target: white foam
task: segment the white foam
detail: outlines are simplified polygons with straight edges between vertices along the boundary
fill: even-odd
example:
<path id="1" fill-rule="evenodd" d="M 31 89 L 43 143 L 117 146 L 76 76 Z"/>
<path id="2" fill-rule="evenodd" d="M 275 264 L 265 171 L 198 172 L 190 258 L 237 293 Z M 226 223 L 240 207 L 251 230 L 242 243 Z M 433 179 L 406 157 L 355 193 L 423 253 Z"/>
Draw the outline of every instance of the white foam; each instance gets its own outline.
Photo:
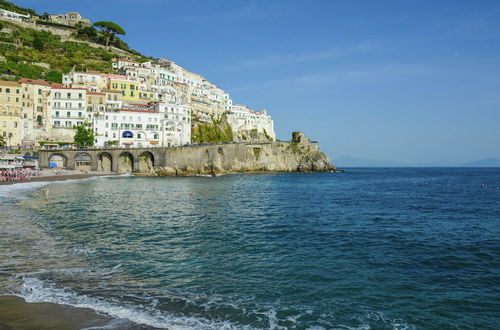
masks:
<path id="1" fill-rule="evenodd" d="M 121 304 L 120 302 L 106 300 L 85 295 L 79 295 L 72 292 L 70 290 L 57 288 L 36 278 L 25 277 L 20 291 L 17 295 L 29 303 L 33 303 L 46 302 L 73 306 L 79 308 L 89 308 L 101 313 L 122 319 L 127 319 L 138 324 L 143 324 L 155 327 L 174 329 L 231 329 L 250 328 L 248 327 L 236 326 L 227 321 L 213 321 L 201 318 L 174 315 L 154 309 L 154 308 Z"/>

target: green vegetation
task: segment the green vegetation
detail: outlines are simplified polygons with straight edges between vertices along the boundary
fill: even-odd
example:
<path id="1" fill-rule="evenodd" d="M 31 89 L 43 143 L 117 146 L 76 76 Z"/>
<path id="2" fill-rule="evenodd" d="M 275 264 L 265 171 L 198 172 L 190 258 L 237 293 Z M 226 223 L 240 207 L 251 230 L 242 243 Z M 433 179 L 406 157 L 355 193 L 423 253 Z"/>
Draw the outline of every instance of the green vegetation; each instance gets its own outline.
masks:
<path id="1" fill-rule="evenodd" d="M 124 29 L 116 23 L 108 21 L 99 21 L 94 23 L 94 26 L 100 29 L 102 34 L 106 37 L 106 41 L 105 46 L 108 46 L 109 42 L 114 40 L 116 34 L 125 35 L 126 33 Z"/>
<path id="2" fill-rule="evenodd" d="M 32 9 L 25 8 L 15 5 L 11 2 L 4 0 L 0 0 L 0 8 L 3 9 L 10 11 L 15 12 L 22 14 L 28 15 L 37 15 L 37 13 Z"/>
<path id="3" fill-rule="evenodd" d="M 0 147 L 6 146 L 6 142 L 3 137 L 3 136 L 0 135 Z"/>
<path id="4" fill-rule="evenodd" d="M 20 78 L 43 79 L 54 82 L 60 82 L 62 74 L 68 72 L 72 69 L 81 70 L 94 70 L 107 73 L 112 71 L 112 59 L 116 56 L 112 51 L 91 46 L 85 43 L 66 41 L 61 41 L 61 37 L 48 31 L 39 31 L 22 27 L 10 22 L 2 22 L 11 29 L 10 33 L 0 32 L 0 55 L 4 57 L 5 61 L 0 62 L 0 74 L 5 79 L 16 80 Z M 51 68 L 45 68 L 46 64 Z"/>
<path id="5" fill-rule="evenodd" d="M 228 122 L 225 114 L 218 119 L 212 118 L 212 123 L 205 123 L 199 124 L 192 128 L 192 141 L 197 144 L 204 143 L 214 143 L 233 142 L 233 135 L 232 128 Z"/>
<path id="6" fill-rule="evenodd" d="M 74 138 L 74 144 L 77 146 L 81 146 L 85 147 L 94 145 L 94 133 L 92 129 L 90 128 L 86 128 L 85 125 L 81 125 L 83 126 L 77 126 L 76 128 L 76 132 Z"/>
<path id="7" fill-rule="evenodd" d="M 36 24 L 43 25 L 51 26 L 53 27 L 67 29 L 76 29 L 76 27 L 59 23 L 48 21 L 42 20 L 38 20 L 37 19 Z"/>

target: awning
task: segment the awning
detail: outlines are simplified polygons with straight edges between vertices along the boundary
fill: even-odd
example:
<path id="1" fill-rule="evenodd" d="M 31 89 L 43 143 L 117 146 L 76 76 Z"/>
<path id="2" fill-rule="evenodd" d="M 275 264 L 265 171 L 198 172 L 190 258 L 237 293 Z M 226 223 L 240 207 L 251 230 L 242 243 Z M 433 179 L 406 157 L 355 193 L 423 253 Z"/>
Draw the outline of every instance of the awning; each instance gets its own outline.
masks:
<path id="1" fill-rule="evenodd" d="M 125 131 L 122 133 L 122 137 L 125 138 L 133 138 L 133 133 L 130 131 Z"/>

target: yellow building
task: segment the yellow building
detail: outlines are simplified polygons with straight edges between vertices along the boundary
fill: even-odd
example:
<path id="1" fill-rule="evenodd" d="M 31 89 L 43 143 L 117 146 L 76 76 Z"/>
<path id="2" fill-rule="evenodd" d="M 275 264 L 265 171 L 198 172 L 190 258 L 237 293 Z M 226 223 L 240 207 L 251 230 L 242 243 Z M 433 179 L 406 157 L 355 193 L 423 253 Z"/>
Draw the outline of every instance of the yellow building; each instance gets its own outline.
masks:
<path id="1" fill-rule="evenodd" d="M 0 81 L 0 134 L 8 146 L 21 146 L 22 134 L 22 97 L 21 86 L 18 82 L 6 81 Z"/>
<path id="2" fill-rule="evenodd" d="M 140 100 L 140 94 L 139 87 L 140 83 L 138 81 L 134 81 L 122 79 L 119 79 L 111 77 L 108 84 L 108 89 L 113 91 L 117 91 L 121 92 L 123 101 L 131 101 L 135 102 Z"/>

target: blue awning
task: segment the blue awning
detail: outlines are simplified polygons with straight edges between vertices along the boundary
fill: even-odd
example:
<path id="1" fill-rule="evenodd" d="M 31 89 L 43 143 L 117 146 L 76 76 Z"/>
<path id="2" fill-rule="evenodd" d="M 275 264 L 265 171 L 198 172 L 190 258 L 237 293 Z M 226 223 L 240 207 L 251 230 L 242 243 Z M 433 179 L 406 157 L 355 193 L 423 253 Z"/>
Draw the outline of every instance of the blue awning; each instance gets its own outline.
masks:
<path id="1" fill-rule="evenodd" d="M 125 138 L 133 138 L 133 133 L 130 131 L 125 131 L 122 133 L 122 137 Z"/>

